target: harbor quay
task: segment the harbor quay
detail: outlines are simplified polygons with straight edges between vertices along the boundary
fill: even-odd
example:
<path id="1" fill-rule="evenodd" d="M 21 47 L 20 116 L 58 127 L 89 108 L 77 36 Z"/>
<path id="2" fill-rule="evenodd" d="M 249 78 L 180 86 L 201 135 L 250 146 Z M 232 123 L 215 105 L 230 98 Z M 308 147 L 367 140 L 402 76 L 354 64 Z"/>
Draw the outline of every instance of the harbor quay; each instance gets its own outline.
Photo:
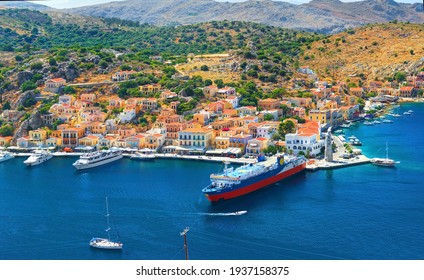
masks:
<path id="1" fill-rule="evenodd" d="M 332 141 L 336 146 L 335 152 L 333 152 L 331 161 L 326 159 L 327 158 L 321 159 L 313 159 L 308 161 L 306 168 L 306 170 L 313 171 L 324 169 L 332 169 L 341 168 L 358 165 L 366 164 L 370 163 L 370 159 L 364 155 L 360 154 L 348 159 L 343 158 L 343 155 L 347 153 L 346 149 L 344 146 L 343 142 L 339 137 L 335 135 L 331 135 Z"/>
<path id="2" fill-rule="evenodd" d="M 347 159 L 343 158 L 343 154 L 346 154 L 346 149 L 343 144 L 343 142 L 337 135 L 331 135 L 332 141 L 336 146 L 335 150 L 332 154 L 331 160 L 324 158 L 311 159 L 307 162 L 306 171 L 315 171 L 323 169 L 334 169 L 370 163 L 370 159 L 363 155 L 357 155 L 354 157 Z M 257 157 L 251 157 L 247 158 L 243 157 L 227 157 L 219 156 L 197 155 L 183 155 L 171 153 L 155 153 L 155 158 L 168 159 L 178 159 L 199 161 L 218 162 L 227 162 L 235 164 L 249 164 L 257 162 Z M 52 152 L 52 156 L 57 157 L 78 157 L 84 154 L 83 152 Z M 24 152 L 17 152 L 13 154 L 18 157 L 27 157 L 31 156 L 31 152 L 26 151 Z M 131 158 L 132 153 L 128 152 L 124 152 L 122 157 Z"/>
<path id="3" fill-rule="evenodd" d="M 348 159 L 342 159 L 336 160 L 329 162 L 323 159 L 313 159 L 308 161 L 306 168 L 307 171 L 314 171 L 322 169 L 333 169 L 347 167 L 357 165 L 370 163 L 370 159 L 363 155 L 359 155 L 354 158 Z M 166 154 L 157 153 L 155 158 L 168 159 L 178 159 L 199 161 L 218 162 L 227 162 L 237 164 L 248 164 L 257 162 L 257 158 L 235 158 L 211 156 L 183 155 L 164 153 Z M 51 154 L 55 157 L 79 157 L 84 153 L 74 153 L 56 152 Z M 29 157 L 33 153 L 15 153 L 14 155 L 17 157 Z M 130 158 L 131 154 L 123 154 L 123 157 Z"/>
<path id="4" fill-rule="evenodd" d="M 363 155 L 358 155 L 357 157 L 350 159 L 345 159 L 335 160 L 331 162 L 328 162 L 324 160 L 315 160 L 309 161 L 306 167 L 306 170 L 311 171 L 315 171 L 323 169 L 334 169 L 348 167 L 358 165 L 366 164 L 370 163 L 370 159 Z"/>

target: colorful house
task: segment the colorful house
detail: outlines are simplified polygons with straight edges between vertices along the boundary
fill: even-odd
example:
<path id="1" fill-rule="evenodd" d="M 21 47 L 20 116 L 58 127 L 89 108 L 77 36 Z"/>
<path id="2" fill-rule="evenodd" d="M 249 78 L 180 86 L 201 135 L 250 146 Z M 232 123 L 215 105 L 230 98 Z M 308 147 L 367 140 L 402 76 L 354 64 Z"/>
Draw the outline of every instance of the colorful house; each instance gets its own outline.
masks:
<path id="1" fill-rule="evenodd" d="M 51 78 L 53 79 L 49 79 L 45 82 L 45 86 L 44 90 L 49 92 L 58 93 L 62 87 L 66 85 L 66 80 L 62 78 Z"/>
<path id="2" fill-rule="evenodd" d="M 261 137 L 257 138 L 256 138 L 249 140 L 246 149 L 246 154 L 251 155 L 258 155 L 262 153 L 264 149 L 266 149 L 269 145 L 270 142 L 269 139 Z"/>
<path id="3" fill-rule="evenodd" d="M 0 145 L 1 147 L 5 147 L 9 146 L 11 141 L 13 137 L 11 136 L 0 136 Z"/>
<path id="4" fill-rule="evenodd" d="M 40 129 L 36 129 L 38 130 L 33 130 L 29 131 L 29 137 L 30 145 L 32 146 L 36 146 L 40 147 L 45 145 L 45 141 L 47 138 L 47 131 Z"/>
<path id="5" fill-rule="evenodd" d="M 211 146 L 212 138 L 212 129 L 202 128 L 204 127 L 197 127 L 199 128 L 193 127 L 195 128 L 188 128 L 178 133 L 179 145 L 181 147 L 190 150 L 199 150 L 204 151 Z"/>
<path id="6" fill-rule="evenodd" d="M 111 76 L 111 80 L 114 81 L 119 81 L 128 80 L 132 74 L 133 75 L 137 73 L 137 72 L 133 70 L 129 70 L 131 71 L 120 71 L 116 72 Z"/>
<path id="7" fill-rule="evenodd" d="M 144 147 L 145 137 L 145 136 L 141 134 L 137 134 L 126 138 L 125 141 L 125 146 L 131 148 L 135 148 L 140 149 Z"/>
<path id="8" fill-rule="evenodd" d="M 83 136 L 84 138 L 84 129 L 80 128 L 68 128 L 63 130 L 62 131 L 62 145 L 68 147 L 74 147 L 78 145 L 79 141 Z"/>
<path id="9" fill-rule="evenodd" d="M 28 140 L 30 140 L 29 136 L 23 136 L 25 137 L 21 137 L 17 139 L 17 146 L 21 148 L 28 148 L 29 146 L 30 141 Z"/>
<path id="10" fill-rule="evenodd" d="M 99 141 L 99 137 L 94 135 L 89 135 L 87 136 L 82 138 L 78 140 L 79 145 L 82 146 L 86 146 L 95 147 Z"/>
<path id="11" fill-rule="evenodd" d="M 144 147 L 149 149 L 156 150 L 157 150 L 162 147 L 165 142 L 165 135 L 161 134 L 149 134 L 145 136 L 145 140 Z"/>
<path id="12" fill-rule="evenodd" d="M 106 137 L 100 139 L 98 143 L 100 147 L 104 148 L 108 148 L 116 146 L 116 137 L 111 135 L 107 135 Z"/>
<path id="13" fill-rule="evenodd" d="M 245 152 L 245 149 L 250 139 L 251 140 L 253 138 L 252 135 L 248 134 L 241 133 L 230 137 L 229 142 L 229 147 L 234 148 L 240 148 L 243 153 Z"/>
<path id="14" fill-rule="evenodd" d="M 56 137 L 51 137 L 47 139 L 46 138 L 45 145 L 48 147 L 54 147 L 61 146 L 62 142 L 61 144 L 61 139 Z"/>

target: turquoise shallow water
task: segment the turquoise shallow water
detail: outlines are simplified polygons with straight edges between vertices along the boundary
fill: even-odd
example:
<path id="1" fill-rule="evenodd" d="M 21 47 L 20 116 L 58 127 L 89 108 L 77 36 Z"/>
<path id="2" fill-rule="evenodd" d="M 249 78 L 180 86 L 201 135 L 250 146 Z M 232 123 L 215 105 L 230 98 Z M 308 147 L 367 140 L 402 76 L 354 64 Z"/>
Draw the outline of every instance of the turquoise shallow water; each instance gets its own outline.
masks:
<path id="1" fill-rule="evenodd" d="M 184 259 L 183 242 L 180 232 L 186 227 L 190 227 L 188 238 L 190 259 L 424 259 L 424 191 L 423 175 L 424 141 L 423 125 L 424 104 L 403 104 L 398 112 L 413 109 L 413 115 L 394 119 L 394 124 L 382 124 L 370 127 L 359 125 L 346 131 L 346 136 L 355 135 L 364 143 L 362 150 L 369 157 L 385 157 L 385 143 L 388 141 L 390 157 L 402 162 L 396 169 L 390 169 L 367 165 L 329 171 L 305 172 L 249 195 L 213 206 L 202 196 L 201 189 L 209 183 L 209 173 L 218 171 L 220 164 L 179 160 L 156 160 L 152 162 L 138 162 L 127 159 L 102 167 L 85 171 L 75 171 L 72 164 L 77 158 L 55 158 L 44 164 L 33 168 L 26 168 L 22 162 L 25 158 L 17 158 L 0 164 L 0 259 L 84 260 L 95 259 Z M 109 209 L 124 246 L 122 253 L 91 249 L 87 244 L 93 236 L 103 236 L 106 225 L 104 196 L 109 197 Z M 201 213 L 230 212 L 247 209 L 248 214 L 241 216 L 208 216 Z"/>

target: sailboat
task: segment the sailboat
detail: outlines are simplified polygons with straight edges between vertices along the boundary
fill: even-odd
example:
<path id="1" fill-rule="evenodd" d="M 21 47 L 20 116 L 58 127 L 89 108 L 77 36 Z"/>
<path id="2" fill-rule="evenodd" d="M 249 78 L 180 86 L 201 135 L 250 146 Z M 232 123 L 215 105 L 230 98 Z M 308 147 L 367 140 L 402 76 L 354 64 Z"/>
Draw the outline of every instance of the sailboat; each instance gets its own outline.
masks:
<path id="1" fill-rule="evenodd" d="M 385 167 L 394 167 L 396 163 L 397 164 L 401 162 L 397 161 L 394 160 L 388 158 L 388 146 L 386 141 L 386 158 L 372 158 L 370 161 L 372 164 Z"/>
<path id="2" fill-rule="evenodd" d="M 106 196 L 106 209 L 107 227 L 105 231 L 107 232 L 108 238 L 101 238 L 95 237 L 91 239 L 89 245 L 92 247 L 102 249 L 121 250 L 123 246 L 124 245 L 120 242 L 111 241 L 110 234 L 110 229 L 111 231 L 109 217 L 110 217 L 108 207 L 108 200 Z"/>

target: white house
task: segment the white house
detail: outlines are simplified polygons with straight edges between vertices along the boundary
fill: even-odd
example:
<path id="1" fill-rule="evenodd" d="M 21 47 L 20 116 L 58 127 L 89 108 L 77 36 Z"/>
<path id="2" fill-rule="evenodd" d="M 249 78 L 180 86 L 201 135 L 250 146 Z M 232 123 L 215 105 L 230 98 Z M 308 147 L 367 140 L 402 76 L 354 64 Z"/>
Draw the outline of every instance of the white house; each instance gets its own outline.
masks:
<path id="1" fill-rule="evenodd" d="M 225 98 L 225 101 L 229 102 L 235 110 L 236 107 L 237 108 L 238 108 L 240 99 L 238 96 L 232 95 L 234 96 L 229 96 Z"/>
<path id="2" fill-rule="evenodd" d="M 257 138 L 262 138 L 271 139 L 273 134 L 275 134 L 276 130 L 274 126 L 271 126 L 267 124 L 266 124 L 259 126 L 257 129 Z"/>
<path id="3" fill-rule="evenodd" d="M 236 94 L 235 88 L 226 86 L 225 87 L 218 90 L 218 94 L 228 96 L 226 97 L 231 96 L 232 96 Z"/>
<path id="4" fill-rule="evenodd" d="M 310 121 L 300 125 L 299 126 L 297 133 L 286 134 L 285 138 L 286 144 L 287 149 L 297 155 L 302 151 L 305 155 L 308 154 L 311 156 L 315 156 L 319 154 L 324 146 L 324 140 L 320 140 L 320 126 L 318 122 Z"/>
<path id="5" fill-rule="evenodd" d="M 58 103 L 61 104 L 71 106 L 75 100 L 75 99 L 76 98 L 71 95 L 63 95 L 59 96 L 59 98 Z"/>
<path id="6" fill-rule="evenodd" d="M 122 124 L 123 123 L 130 122 L 132 119 L 136 117 L 136 114 L 135 109 L 126 109 L 118 115 L 118 118 Z"/>

